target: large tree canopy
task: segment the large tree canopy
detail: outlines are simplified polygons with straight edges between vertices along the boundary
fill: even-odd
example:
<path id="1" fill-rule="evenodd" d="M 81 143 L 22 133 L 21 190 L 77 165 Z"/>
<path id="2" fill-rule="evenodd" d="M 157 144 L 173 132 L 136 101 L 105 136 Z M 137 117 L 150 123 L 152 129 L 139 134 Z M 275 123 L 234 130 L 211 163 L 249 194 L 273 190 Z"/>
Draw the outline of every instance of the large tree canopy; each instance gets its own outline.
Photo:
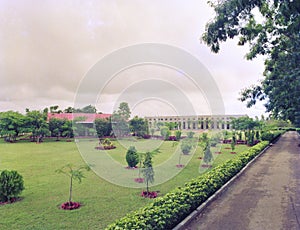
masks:
<path id="1" fill-rule="evenodd" d="M 259 55 L 264 55 L 266 58 L 265 63 L 264 80 L 258 84 L 245 89 L 241 93 L 240 101 L 247 101 L 247 106 L 250 107 L 255 104 L 257 100 L 266 100 L 266 105 L 267 112 L 271 112 L 274 117 L 279 118 L 287 119 L 300 127 L 300 43 L 300 0 L 221 0 L 217 1 L 209 1 L 210 5 L 215 9 L 216 17 L 206 25 L 206 31 L 201 38 L 216 54 L 220 49 L 220 43 L 230 38 L 239 37 L 238 45 L 243 45 L 247 43 L 251 46 L 246 58 L 251 60 Z"/>

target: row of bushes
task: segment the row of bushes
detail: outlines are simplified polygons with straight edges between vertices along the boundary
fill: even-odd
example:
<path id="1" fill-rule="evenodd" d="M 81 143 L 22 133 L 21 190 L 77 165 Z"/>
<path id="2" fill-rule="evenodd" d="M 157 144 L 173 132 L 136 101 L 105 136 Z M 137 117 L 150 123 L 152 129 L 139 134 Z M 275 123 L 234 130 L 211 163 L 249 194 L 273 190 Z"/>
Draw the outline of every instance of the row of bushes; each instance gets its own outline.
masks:
<path id="1" fill-rule="evenodd" d="M 107 229 L 170 229 L 174 227 L 200 205 L 206 200 L 239 171 L 251 160 L 263 150 L 268 145 L 269 141 L 264 141 L 242 153 L 234 159 L 229 160 L 206 173 L 186 183 L 184 187 L 180 187 L 168 193 L 164 196 L 155 199 L 154 202 L 141 209 L 127 215 L 123 218 L 108 226 Z"/>
<path id="2" fill-rule="evenodd" d="M 272 132 L 268 131 L 269 132 L 262 132 L 261 136 L 261 140 L 266 141 L 267 141 L 271 142 L 276 140 L 284 131 L 276 131 Z"/>

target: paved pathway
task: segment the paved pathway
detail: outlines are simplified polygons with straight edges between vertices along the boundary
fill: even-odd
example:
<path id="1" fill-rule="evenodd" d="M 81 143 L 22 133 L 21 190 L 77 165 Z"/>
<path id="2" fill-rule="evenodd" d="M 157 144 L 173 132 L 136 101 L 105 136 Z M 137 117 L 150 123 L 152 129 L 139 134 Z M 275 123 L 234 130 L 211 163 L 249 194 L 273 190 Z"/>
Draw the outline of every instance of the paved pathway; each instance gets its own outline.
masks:
<path id="1" fill-rule="evenodd" d="M 263 230 L 267 229 L 274 230 L 300 230 L 300 147 L 298 146 L 300 142 L 300 138 L 296 132 L 287 132 L 252 165 L 218 198 L 214 201 L 201 213 L 194 219 L 186 229 L 193 230 L 201 229 L 202 230 Z"/>

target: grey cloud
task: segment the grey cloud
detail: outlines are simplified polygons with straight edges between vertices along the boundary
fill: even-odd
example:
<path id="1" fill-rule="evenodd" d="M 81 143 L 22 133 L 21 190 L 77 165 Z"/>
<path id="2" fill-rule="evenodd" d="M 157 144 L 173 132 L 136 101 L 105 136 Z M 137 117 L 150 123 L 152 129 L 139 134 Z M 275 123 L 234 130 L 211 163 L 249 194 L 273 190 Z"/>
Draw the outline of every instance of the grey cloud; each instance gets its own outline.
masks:
<path id="1" fill-rule="evenodd" d="M 221 90 L 231 95 L 228 99 L 235 101 L 230 107 L 230 111 L 241 112 L 240 103 L 236 101 L 236 92 L 245 85 L 235 85 L 238 79 L 238 84 L 245 84 L 245 80 L 241 80 L 240 75 L 244 75 L 248 83 L 255 83 L 262 70 L 253 68 L 253 63 L 241 61 L 241 65 L 234 62 L 245 54 L 233 44 L 226 45 L 220 55 L 212 55 L 205 46 L 199 43 L 199 38 L 204 29 L 205 23 L 213 17 L 212 10 L 207 6 L 205 1 L 189 1 L 185 3 L 181 1 L 112 1 L 108 0 L 96 1 L 30 1 L 11 1 L 7 0 L 0 2 L 0 110 L 15 109 L 26 107 L 42 108 L 49 105 L 58 104 L 62 107 L 72 105 L 76 90 L 81 80 L 88 71 L 101 58 L 111 52 L 122 47 L 143 42 L 154 42 L 170 44 L 184 48 L 198 57 L 208 68 L 213 74 Z M 104 91 L 99 106 L 108 111 L 122 88 L 124 80 L 115 81 Z M 139 76 L 146 75 L 157 70 L 149 68 L 133 71 L 132 74 Z M 178 79 L 165 72 L 160 72 L 167 79 L 178 85 Z M 191 97 L 195 97 L 188 82 L 184 89 Z M 129 74 L 122 79 L 135 80 Z M 227 82 L 229 78 L 234 79 L 232 84 Z"/>

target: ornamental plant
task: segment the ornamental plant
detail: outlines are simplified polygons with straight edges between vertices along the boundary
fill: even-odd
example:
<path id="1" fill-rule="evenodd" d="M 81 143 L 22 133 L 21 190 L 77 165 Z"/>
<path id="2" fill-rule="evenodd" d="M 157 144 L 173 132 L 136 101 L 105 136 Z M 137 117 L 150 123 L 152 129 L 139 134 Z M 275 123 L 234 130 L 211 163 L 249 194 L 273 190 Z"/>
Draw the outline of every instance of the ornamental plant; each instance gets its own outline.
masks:
<path id="1" fill-rule="evenodd" d="M 130 146 L 128 150 L 127 151 L 126 156 L 126 160 L 129 168 L 130 167 L 136 167 L 137 163 L 138 165 L 139 160 L 139 156 L 135 147 L 134 146 Z"/>
<path id="2" fill-rule="evenodd" d="M 68 164 L 57 170 L 56 171 L 57 173 L 61 173 L 66 175 L 66 176 L 70 178 L 69 193 L 69 197 L 68 202 L 64 203 L 63 203 L 61 207 L 64 209 L 76 209 L 71 207 L 77 206 L 76 207 L 77 209 L 80 205 L 77 204 L 79 203 L 72 202 L 72 201 L 73 181 L 75 180 L 79 182 L 77 183 L 81 183 L 82 179 L 86 177 L 84 176 L 83 172 L 84 170 L 89 171 L 90 169 L 91 168 L 87 165 L 83 165 L 78 167 L 74 167 L 72 164 Z"/>
<path id="3" fill-rule="evenodd" d="M 210 147 L 211 149 L 210 143 L 211 142 L 207 141 L 204 148 L 204 154 L 203 161 L 207 164 L 211 162 L 213 158 L 213 157 Z"/>
<path id="4" fill-rule="evenodd" d="M 231 147 L 232 151 L 236 150 L 235 149 L 236 139 L 235 135 L 232 136 Z"/>
<path id="5" fill-rule="evenodd" d="M 14 198 L 18 197 L 24 189 L 24 184 L 23 177 L 16 171 L 12 170 L 12 171 L 5 170 L 1 172 L 0 177 L 0 202 L 11 202 Z"/>
<path id="6" fill-rule="evenodd" d="M 189 139 L 193 138 L 195 133 L 191 131 L 189 132 L 187 132 L 187 138 L 191 138 Z"/>
<path id="7" fill-rule="evenodd" d="M 171 133 L 168 127 L 164 126 L 160 128 L 161 136 L 162 136 L 164 140 L 168 140 L 169 137 Z"/>
<path id="8" fill-rule="evenodd" d="M 181 143 L 181 147 L 182 153 L 186 155 L 189 154 L 192 148 L 192 143 L 190 141 L 186 140 L 187 141 L 184 141 Z"/>
<path id="9" fill-rule="evenodd" d="M 175 131 L 175 136 L 177 141 L 180 141 L 181 136 L 182 132 L 180 130 L 176 130 L 178 131 Z"/>
<path id="10" fill-rule="evenodd" d="M 146 191 L 148 195 L 149 193 L 149 183 L 153 183 L 154 181 L 154 172 L 152 164 L 152 154 L 150 152 L 146 152 L 145 157 L 145 159 L 143 163 L 143 167 L 142 172 L 145 180 L 146 186 Z"/>

